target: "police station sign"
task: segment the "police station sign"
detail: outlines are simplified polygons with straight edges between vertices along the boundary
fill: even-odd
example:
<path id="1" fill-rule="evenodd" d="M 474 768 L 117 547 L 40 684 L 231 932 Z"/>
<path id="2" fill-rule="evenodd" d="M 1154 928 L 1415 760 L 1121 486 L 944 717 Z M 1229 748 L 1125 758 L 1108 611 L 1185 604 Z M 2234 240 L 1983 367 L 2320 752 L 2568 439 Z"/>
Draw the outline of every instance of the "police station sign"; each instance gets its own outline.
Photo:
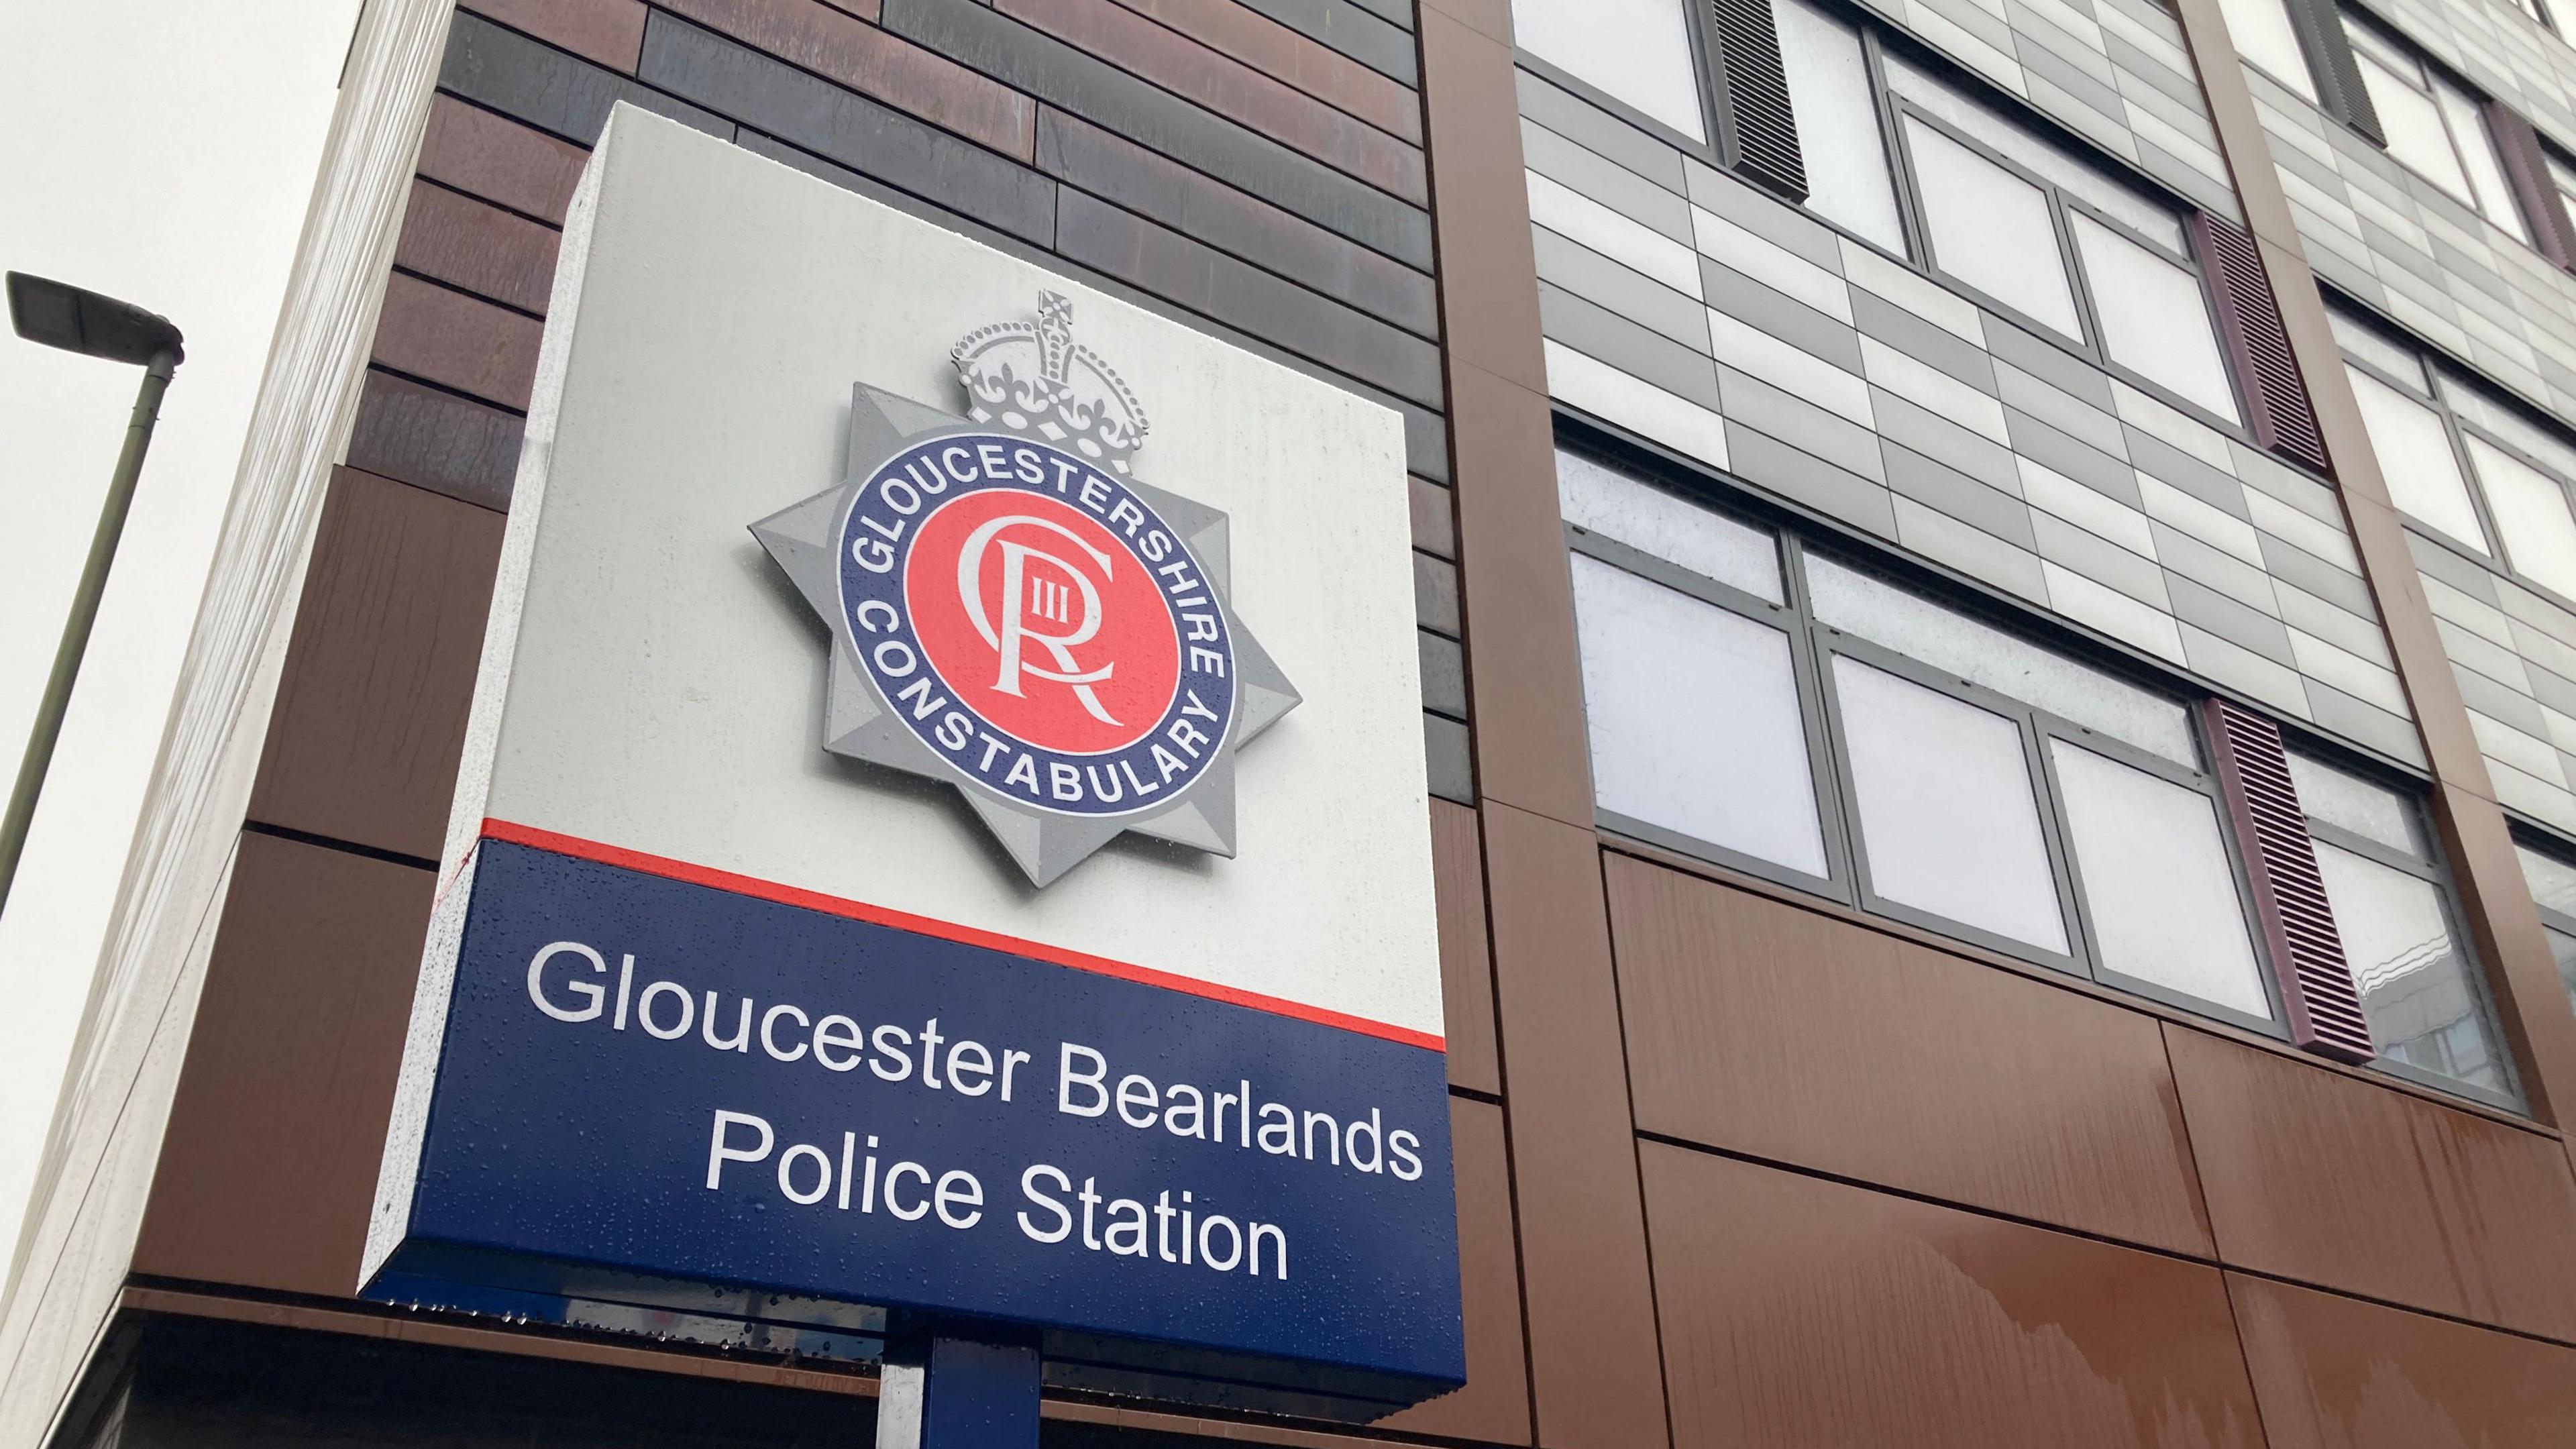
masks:
<path id="1" fill-rule="evenodd" d="M 741 150 L 621 107 L 569 217 L 364 1273 L 372 1297 L 613 1325 L 727 1322 L 745 1339 L 864 1356 L 893 1313 L 1002 1324 L 1041 1335 L 1050 1381 L 1365 1420 L 1456 1385 L 1463 1366 L 1400 420 L 1376 405 Z"/>

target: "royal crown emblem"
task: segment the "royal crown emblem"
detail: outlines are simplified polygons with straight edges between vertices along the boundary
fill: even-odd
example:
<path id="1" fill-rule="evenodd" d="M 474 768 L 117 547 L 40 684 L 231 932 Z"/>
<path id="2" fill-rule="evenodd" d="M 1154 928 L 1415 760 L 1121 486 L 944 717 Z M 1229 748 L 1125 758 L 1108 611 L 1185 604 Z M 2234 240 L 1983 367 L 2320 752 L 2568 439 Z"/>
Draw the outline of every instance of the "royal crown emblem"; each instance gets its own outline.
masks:
<path id="1" fill-rule="evenodd" d="M 968 402 L 964 416 L 861 384 L 854 390 L 846 474 L 835 486 L 750 527 L 830 631 L 832 642 L 822 745 L 826 751 L 954 784 L 1031 882 L 1041 888 L 1126 831 L 1227 857 L 1236 853 L 1234 752 L 1299 704 L 1299 695 L 1233 612 L 1227 516 L 1134 478 L 1131 463 L 1149 431 L 1144 408 L 1108 364 L 1072 338 L 1070 300 L 1042 292 L 1036 318 L 971 331 L 950 352 Z"/>
<path id="2" fill-rule="evenodd" d="M 954 346 L 950 355 L 969 397 L 969 417 L 1072 449 L 1094 464 L 1105 465 L 1123 477 L 1150 428 L 1144 412 L 1125 384 L 1095 353 L 1071 339 L 1071 301 L 1058 293 L 1041 293 L 1037 321 L 994 324 L 971 333 Z"/>

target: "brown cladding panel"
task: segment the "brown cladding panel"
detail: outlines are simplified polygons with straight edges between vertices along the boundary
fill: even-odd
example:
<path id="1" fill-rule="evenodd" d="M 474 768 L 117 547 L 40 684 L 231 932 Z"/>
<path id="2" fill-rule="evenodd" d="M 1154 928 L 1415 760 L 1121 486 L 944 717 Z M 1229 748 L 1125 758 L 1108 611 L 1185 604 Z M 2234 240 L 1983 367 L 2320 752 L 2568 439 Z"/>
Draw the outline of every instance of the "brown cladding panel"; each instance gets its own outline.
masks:
<path id="1" fill-rule="evenodd" d="M 1607 872 L 1638 1129 L 2195 1256 L 2210 1255 L 2211 1240 L 2156 1019 L 1770 898 L 1613 854 Z"/>
<path id="2" fill-rule="evenodd" d="M 996 9 L 1370 185 L 1421 206 L 1428 203 L 1424 158 L 1417 148 L 1108 0 L 993 0 Z"/>
<path id="3" fill-rule="evenodd" d="M 1503 1113 L 1501 1107 L 1453 1096 L 1451 1108 L 1459 1219 L 1460 1268 L 1469 1382 L 1462 1390 L 1379 1422 L 1375 1427 L 1398 1432 L 1514 1444 L 1531 1443 L 1531 1418 Z"/>
<path id="4" fill-rule="evenodd" d="M 440 856 L 505 521 L 501 514 L 344 467 L 336 471 L 323 513 L 249 811 L 252 820 L 425 860 Z"/>
<path id="5" fill-rule="evenodd" d="M 2576 1339 L 2576 1185 L 2559 1141 L 2276 1053 L 2168 1023 L 2165 1031 L 2220 1256 L 2232 1266 L 2558 1338 Z"/>
<path id="6" fill-rule="evenodd" d="M 436 184 L 415 180 L 395 253 L 395 265 L 521 310 L 542 314 L 548 303 L 561 233 Z"/>
<path id="7" fill-rule="evenodd" d="M 289 1292 L 343 1296 L 354 1293 L 434 885 L 433 872 L 259 834 L 243 834 L 134 1256 L 134 1272 Z"/>
<path id="8" fill-rule="evenodd" d="M 1655 1345 L 1652 1291 L 1596 837 L 1589 831 L 1489 801 L 1482 811 L 1496 984 L 1538 1433 L 1549 1449 L 1660 1449 L 1668 1443 Z"/>
<path id="9" fill-rule="evenodd" d="M 588 151 L 442 93 L 434 98 L 418 162 L 418 174 L 511 209 L 560 226 L 588 155 Z"/>
<path id="10" fill-rule="evenodd" d="M 663 0 L 664 7 L 773 55 L 1026 162 L 1032 158 L 1036 105 L 1031 99 L 931 51 L 808 0 Z"/>
<path id="11" fill-rule="evenodd" d="M 1495 1095 L 1502 1091 L 1496 1045 L 1492 969 L 1488 942 L 1481 842 L 1477 813 L 1470 808 L 1435 798 L 1431 803 L 1433 857 L 1445 1010 L 1448 1077 L 1452 1085 Z"/>
<path id="12" fill-rule="evenodd" d="M 2261 1279 L 2230 1275 L 2229 1283 L 2271 1449 L 2561 1449 L 2576 1442 L 2576 1350 Z"/>
<path id="13" fill-rule="evenodd" d="M 497 510 L 506 510 L 511 496 L 525 424 L 516 414 L 372 369 L 367 376 L 348 447 L 348 466 Z"/>
<path id="14" fill-rule="evenodd" d="M 524 412 L 532 389 L 542 323 L 437 284 L 398 274 L 389 278 L 374 342 L 373 360 L 393 370 Z"/>
<path id="15" fill-rule="evenodd" d="M 616 70 L 631 74 L 637 65 L 647 13 L 642 0 L 461 0 L 461 8 L 474 11 Z"/>
<path id="16" fill-rule="evenodd" d="M 1235 0 L 1117 0 L 1124 5 L 1291 86 L 1408 141 L 1421 141 L 1421 110 L 1411 89 Z"/>
<path id="17" fill-rule="evenodd" d="M 1641 1144 L 1676 1449 L 1995 1449 L 2006 1446 L 2081 1446 L 2086 1449 L 2262 1449 L 2263 1440 L 2218 1270 L 2193 1263 L 1684 1149 Z"/>

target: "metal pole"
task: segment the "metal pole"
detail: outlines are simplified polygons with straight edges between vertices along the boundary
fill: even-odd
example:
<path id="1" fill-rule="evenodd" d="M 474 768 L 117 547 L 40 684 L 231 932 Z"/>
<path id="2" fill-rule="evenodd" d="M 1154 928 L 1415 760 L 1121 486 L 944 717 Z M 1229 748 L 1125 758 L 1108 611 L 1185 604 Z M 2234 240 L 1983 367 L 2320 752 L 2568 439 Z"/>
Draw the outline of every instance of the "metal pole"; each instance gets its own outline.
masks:
<path id="1" fill-rule="evenodd" d="M 126 438 L 52 667 L 0 831 L 0 910 L 4 910 L 132 500 L 162 399 L 181 357 L 174 347 L 155 354 L 148 365 L 130 419 Z"/>
<path id="2" fill-rule="evenodd" d="M 876 1449 L 1037 1449 L 1042 1361 L 1036 1333 L 996 1323 L 912 1323 L 900 1312 L 889 1325 L 878 1404 Z"/>

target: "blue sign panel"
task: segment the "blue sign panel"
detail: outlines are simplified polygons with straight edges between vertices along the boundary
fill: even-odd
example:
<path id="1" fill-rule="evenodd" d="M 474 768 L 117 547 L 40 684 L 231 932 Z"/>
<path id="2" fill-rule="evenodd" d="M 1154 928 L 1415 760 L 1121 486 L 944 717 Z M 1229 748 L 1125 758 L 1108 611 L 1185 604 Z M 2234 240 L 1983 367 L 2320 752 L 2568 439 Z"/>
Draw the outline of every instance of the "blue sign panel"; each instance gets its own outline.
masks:
<path id="1" fill-rule="evenodd" d="M 1246 1385 L 1238 1401 L 1256 1404 L 1265 1383 L 1381 1413 L 1464 1379 L 1444 1063 L 1439 1051 L 1338 1025 L 503 840 L 485 839 L 474 861 L 436 1075 L 403 1237 L 373 1280 L 378 1296 L 415 1297 L 424 1279 L 475 1289 L 599 1296 L 602 1281 L 722 1284 L 780 1296 L 1011 1320 L 1044 1328 L 1091 1360 Z"/>

